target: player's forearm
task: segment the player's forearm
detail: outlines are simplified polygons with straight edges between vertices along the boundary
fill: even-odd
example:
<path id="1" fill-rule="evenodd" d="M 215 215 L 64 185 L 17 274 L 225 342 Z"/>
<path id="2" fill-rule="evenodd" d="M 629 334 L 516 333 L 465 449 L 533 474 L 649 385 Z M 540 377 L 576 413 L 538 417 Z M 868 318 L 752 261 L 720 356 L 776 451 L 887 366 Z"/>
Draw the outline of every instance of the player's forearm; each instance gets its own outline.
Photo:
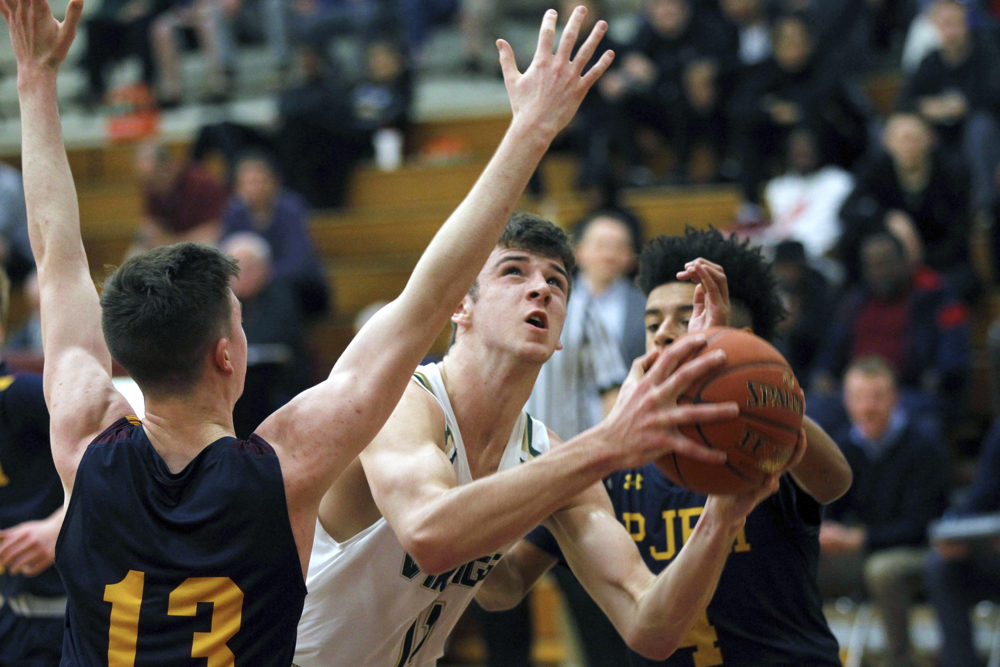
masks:
<path id="1" fill-rule="evenodd" d="M 659 575 L 651 580 L 651 584 L 638 598 L 633 617 L 623 624 L 619 624 L 623 638 L 632 649 L 650 659 L 663 660 L 671 655 L 688 634 L 711 600 L 726 561 L 745 519 L 734 520 L 712 509 L 711 497 L 692 534 L 673 563 Z"/>
<path id="2" fill-rule="evenodd" d="M 807 447 L 802 460 L 790 473 L 800 487 L 821 504 L 828 504 L 844 495 L 850 487 L 853 479 L 851 468 L 837 445 L 818 424 L 806 416 L 803 422 L 803 427 L 806 432 Z"/>
<path id="3" fill-rule="evenodd" d="M 498 562 L 476 594 L 475 598 L 478 604 L 486 611 L 505 611 L 516 607 L 524 598 L 530 588 L 523 579 L 520 571 L 507 554 L 502 560 Z"/>
<path id="4" fill-rule="evenodd" d="M 50 259 L 65 269 L 67 262 L 86 262 L 80 231 L 77 196 L 63 141 L 56 94 L 56 71 L 18 71 L 18 88 L 22 127 L 22 168 L 30 238 L 41 281 Z"/>
<path id="5" fill-rule="evenodd" d="M 437 313 L 440 321 L 435 330 L 435 335 L 471 286 L 500 236 L 524 189 L 552 140 L 551 133 L 526 119 L 515 117 L 497 151 L 468 195 L 440 229 L 424 253 L 404 291 L 403 297 L 415 303 L 426 319 L 428 313 Z"/>
<path id="6" fill-rule="evenodd" d="M 591 431 L 528 463 L 446 491 L 409 518 L 407 527 L 395 527 L 405 548 L 426 573 L 441 573 L 474 559 L 492 553 L 522 537 L 579 494 L 611 472 L 611 467 L 594 442 L 605 435 L 599 428 Z"/>

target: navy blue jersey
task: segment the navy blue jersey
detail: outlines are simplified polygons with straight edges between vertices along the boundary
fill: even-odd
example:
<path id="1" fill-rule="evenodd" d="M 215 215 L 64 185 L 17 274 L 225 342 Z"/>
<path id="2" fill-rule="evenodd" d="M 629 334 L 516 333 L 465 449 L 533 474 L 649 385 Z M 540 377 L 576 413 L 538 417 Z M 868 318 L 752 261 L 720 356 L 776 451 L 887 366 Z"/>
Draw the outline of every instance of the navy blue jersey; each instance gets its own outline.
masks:
<path id="1" fill-rule="evenodd" d="M 49 419 L 43 393 L 41 376 L 34 374 L 11 374 L 4 362 L 0 366 L 0 529 L 5 529 L 28 521 L 46 519 L 63 504 L 63 488 L 53 463 L 49 439 Z M 0 573 L 0 596 L 11 598 L 23 594 L 28 594 L 46 597 L 60 597 L 65 594 L 56 568 L 50 567 L 35 578 Z"/>
<path id="2" fill-rule="evenodd" d="M 288 666 L 292 659 L 306 589 L 288 515 L 280 464 L 271 446 L 255 435 L 245 442 L 228 436 L 208 445 L 180 473 L 171 473 L 150 442 L 138 420 L 132 417 L 118 421 L 92 443 L 82 457 L 56 551 L 56 560 L 68 593 L 67 624 L 62 665 L 125 667 L 178 666 Z"/>
<path id="3" fill-rule="evenodd" d="M 729 557 L 711 603 L 681 647 L 665 662 L 650 661 L 630 650 L 629 663 L 634 666 L 665 665 L 672 667 L 714 667 L 719 665 L 760 666 L 840 666 L 838 645 L 826 622 L 816 578 L 819 550 L 818 537 L 821 507 L 786 475 L 782 479 L 778 493 L 766 500 L 749 515 Z M 617 516 L 636 542 L 644 561 L 653 573 L 659 573 L 671 563 L 692 532 L 707 498 L 671 483 L 652 463 L 640 469 L 615 473 L 605 481 Z M 527 539 L 560 558 L 553 548 L 554 540 L 536 530 Z"/>

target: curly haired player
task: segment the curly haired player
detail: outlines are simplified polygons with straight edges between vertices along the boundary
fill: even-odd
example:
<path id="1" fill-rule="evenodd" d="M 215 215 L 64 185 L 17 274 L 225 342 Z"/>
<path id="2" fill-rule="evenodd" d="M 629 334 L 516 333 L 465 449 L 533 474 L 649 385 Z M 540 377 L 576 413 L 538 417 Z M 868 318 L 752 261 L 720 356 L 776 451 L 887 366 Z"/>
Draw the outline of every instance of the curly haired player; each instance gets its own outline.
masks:
<path id="1" fill-rule="evenodd" d="M 807 417 L 804 425 L 808 444 L 803 459 L 780 478 L 779 491 L 752 511 L 735 541 L 714 597 L 676 652 L 662 663 L 630 651 L 629 662 L 632 666 L 665 665 L 672 667 L 840 665 L 838 646 L 825 621 L 816 576 L 821 506 L 843 495 L 851 484 L 851 471 L 835 443 Z M 765 338 L 772 334 L 783 313 L 771 271 L 758 250 L 714 230 L 696 231 L 689 229 L 684 236 L 652 239 L 641 255 L 638 285 L 647 295 L 645 318 L 648 351 L 667 350 L 683 334 L 722 324 L 748 328 Z M 616 472 L 604 481 L 617 517 L 629 532 L 647 566 L 655 573 L 664 570 L 675 560 L 702 516 L 707 498 L 671 483 L 653 463 L 633 469 Z M 544 528 L 538 528 L 510 551 L 476 599 L 487 608 L 502 609 L 516 604 L 542 574 L 562 559 L 558 545 Z"/>

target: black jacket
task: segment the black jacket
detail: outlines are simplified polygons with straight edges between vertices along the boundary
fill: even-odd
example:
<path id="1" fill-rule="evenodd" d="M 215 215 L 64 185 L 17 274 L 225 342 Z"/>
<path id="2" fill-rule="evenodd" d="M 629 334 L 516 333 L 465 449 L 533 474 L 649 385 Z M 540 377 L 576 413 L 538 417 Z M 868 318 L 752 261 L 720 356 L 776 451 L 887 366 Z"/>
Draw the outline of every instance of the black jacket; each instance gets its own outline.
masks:
<path id="1" fill-rule="evenodd" d="M 827 507 L 823 517 L 848 524 L 865 526 L 867 532 L 867 549 L 870 553 L 898 546 L 920 546 L 926 544 L 927 523 L 941 515 L 947 505 L 949 481 L 949 463 L 946 450 L 935 434 L 926 432 L 911 420 L 903 432 L 883 449 L 874 460 L 850 438 L 848 428 L 841 431 L 835 438 L 851 467 L 854 477 L 853 485 L 847 494 Z"/>
<path id="2" fill-rule="evenodd" d="M 856 280 L 860 273 L 858 256 L 863 239 L 872 233 L 884 231 L 884 217 L 891 209 L 907 213 L 913 221 L 924 245 L 924 260 L 927 265 L 940 272 L 946 272 L 968 261 L 969 215 L 969 184 L 966 174 L 952 167 L 937 154 L 932 157 L 931 171 L 925 190 L 917 195 L 910 195 L 901 187 L 891 156 L 884 154 L 874 160 L 859 176 L 854 190 L 845 202 L 840 213 L 843 229 L 840 247 L 841 257 L 848 271 L 850 281 Z"/>

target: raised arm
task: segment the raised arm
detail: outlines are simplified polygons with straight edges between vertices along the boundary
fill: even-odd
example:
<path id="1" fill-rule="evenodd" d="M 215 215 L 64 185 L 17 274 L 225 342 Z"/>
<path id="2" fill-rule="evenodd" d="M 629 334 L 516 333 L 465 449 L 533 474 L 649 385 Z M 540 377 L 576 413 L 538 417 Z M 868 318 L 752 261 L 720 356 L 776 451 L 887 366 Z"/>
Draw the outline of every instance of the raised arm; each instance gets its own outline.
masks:
<path id="1" fill-rule="evenodd" d="M 556 53 L 552 54 L 557 13 L 550 9 L 543 19 L 537 52 L 525 74 L 518 73 L 510 45 L 500 39 L 497 45 L 513 112 L 512 122 L 499 148 L 465 200 L 442 226 L 421 258 L 400 297 L 381 310 L 352 341 L 325 382 L 304 393 L 266 421 L 257 432 L 278 445 L 292 505 L 301 491 L 305 503 L 316 504 L 336 477 L 377 434 L 402 395 L 412 373 L 475 280 L 505 226 L 523 190 L 555 135 L 568 124 L 587 91 L 614 57 L 609 51 L 585 74 L 581 74 L 606 29 L 606 23 L 599 21 L 573 60 L 569 59 L 586 10 L 578 8 L 569 20 Z"/>
<path id="2" fill-rule="evenodd" d="M 680 365 L 705 343 L 694 336 L 675 345 L 673 349 L 661 356 L 641 381 L 623 386 L 621 398 L 610 416 L 596 427 L 526 463 L 460 486 L 441 447 L 431 444 L 443 438 L 444 421 L 430 422 L 423 414 L 441 412 L 434 399 L 418 388 L 412 386 L 387 425 L 361 457 L 374 500 L 402 544 L 424 572 L 441 573 L 514 542 L 596 482 L 617 469 L 637 467 L 672 451 L 713 463 L 723 463 L 724 457 L 687 439 L 676 429 L 679 424 L 730 418 L 737 410 L 735 403 L 677 406 L 676 398 L 694 382 L 720 366 L 725 360 L 710 354 Z"/>
<path id="3" fill-rule="evenodd" d="M 44 355 L 44 390 L 51 418 L 51 440 L 54 462 L 66 489 L 71 490 L 77 466 L 87 444 L 108 424 L 131 411 L 126 401 L 114 388 L 111 381 L 111 358 L 103 338 L 99 300 L 90 272 L 82 241 L 76 192 L 63 141 L 56 97 L 56 74 L 72 43 L 82 10 L 82 0 L 71 0 L 63 23 L 55 20 L 46 0 L 0 0 L 0 10 L 10 29 L 12 47 L 17 61 L 17 82 L 22 124 L 22 163 L 30 240 L 38 271 Z"/>

